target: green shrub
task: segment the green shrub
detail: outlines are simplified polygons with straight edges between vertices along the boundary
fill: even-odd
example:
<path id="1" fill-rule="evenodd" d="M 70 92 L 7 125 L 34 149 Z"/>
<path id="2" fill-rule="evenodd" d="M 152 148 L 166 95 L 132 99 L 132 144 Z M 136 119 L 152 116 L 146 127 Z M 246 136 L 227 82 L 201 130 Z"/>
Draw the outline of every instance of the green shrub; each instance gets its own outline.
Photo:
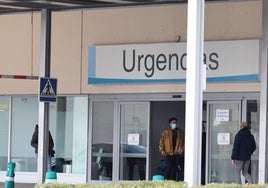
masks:
<path id="1" fill-rule="evenodd" d="M 101 184 L 92 185 L 88 184 L 77 184 L 73 185 L 67 184 L 48 184 L 36 185 L 35 188 L 188 188 L 188 187 L 187 183 L 183 182 L 167 181 L 140 181 L 136 182 L 113 182 L 111 183 L 109 182 Z M 208 185 L 196 186 L 191 187 L 194 188 L 239 188 L 243 187 L 250 188 L 268 188 L 267 184 L 263 185 L 259 185 L 255 184 L 243 186 L 235 184 L 206 184 Z"/>
<path id="2" fill-rule="evenodd" d="M 97 185 L 93 187 L 100 188 L 187 188 L 187 184 L 183 182 L 165 181 L 138 181 L 140 182 L 124 183 L 112 183 L 104 185 Z"/>
<path id="3" fill-rule="evenodd" d="M 48 184 L 36 185 L 35 188 L 186 188 L 188 187 L 186 183 L 182 182 L 166 181 L 140 181 L 136 182 L 131 182 L 126 183 L 118 182 L 114 183 L 98 184 L 97 185 L 81 184 L 72 185 L 66 184 Z"/>
<path id="4" fill-rule="evenodd" d="M 194 186 L 191 188 L 239 188 L 243 187 L 248 188 L 268 188 L 268 185 L 260 185 L 256 184 L 246 185 L 230 184 L 217 184 L 211 183 L 213 184 L 208 184 L 204 186 Z"/>

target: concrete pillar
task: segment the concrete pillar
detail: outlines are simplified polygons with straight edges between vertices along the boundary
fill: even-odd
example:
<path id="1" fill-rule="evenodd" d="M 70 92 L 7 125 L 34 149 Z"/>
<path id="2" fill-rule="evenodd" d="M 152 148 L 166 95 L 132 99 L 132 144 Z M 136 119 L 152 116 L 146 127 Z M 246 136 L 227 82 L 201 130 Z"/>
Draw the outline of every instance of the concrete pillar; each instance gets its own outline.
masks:
<path id="1" fill-rule="evenodd" d="M 267 180 L 267 135 L 268 131 L 267 126 L 268 109 L 267 107 L 268 97 L 267 92 L 268 94 L 268 83 L 267 79 L 268 65 L 267 67 L 268 59 L 268 22 L 268 2 L 267 0 L 263 0 L 262 3 L 263 3 L 262 18 L 262 24 L 263 28 L 262 33 L 261 59 L 261 70 L 260 68 L 261 74 L 261 79 L 260 106 L 260 123 L 259 132 L 260 130 L 259 137 L 259 178 L 258 182 L 259 184 L 263 184 L 268 181 Z"/>
<path id="2" fill-rule="evenodd" d="M 188 0 L 188 10 L 187 33 L 187 60 L 186 83 L 186 106 L 185 141 L 185 174 L 184 179 L 188 184 L 188 186 L 199 185 L 201 184 L 201 145 L 200 147 L 202 130 L 201 128 L 202 122 L 202 106 L 204 82 L 203 75 L 203 54 L 204 32 L 204 8 L 205 0 Z"/>

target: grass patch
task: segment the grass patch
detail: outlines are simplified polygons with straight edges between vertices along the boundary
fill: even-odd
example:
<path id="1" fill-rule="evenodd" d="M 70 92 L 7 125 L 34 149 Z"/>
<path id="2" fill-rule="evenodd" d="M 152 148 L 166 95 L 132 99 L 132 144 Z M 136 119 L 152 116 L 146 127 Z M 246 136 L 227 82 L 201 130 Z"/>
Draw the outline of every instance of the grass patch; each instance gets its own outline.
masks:
<path id="1" fill-rule="evenodd" d="M 87 184 L 76 184 L 72 185 L 68 184 L 48 184 L 36 185 L 35 188 L 188 188 L 188 187 L 187 183 L 183 182 L 170 181 L 166 180 L 164 181 L 144 181 L 121 183 L 123 182 L 117 182 L 102 184 L 93 185 Z M 227 184 L 207 184 L 209 185 L 195 186 L 191 187 L 194 188 L 239 188 L 243 187 L 248 188 L 268 188 L 268 184 L 262 185 L 253 184 L 251 185 L 247 185 Z"/>

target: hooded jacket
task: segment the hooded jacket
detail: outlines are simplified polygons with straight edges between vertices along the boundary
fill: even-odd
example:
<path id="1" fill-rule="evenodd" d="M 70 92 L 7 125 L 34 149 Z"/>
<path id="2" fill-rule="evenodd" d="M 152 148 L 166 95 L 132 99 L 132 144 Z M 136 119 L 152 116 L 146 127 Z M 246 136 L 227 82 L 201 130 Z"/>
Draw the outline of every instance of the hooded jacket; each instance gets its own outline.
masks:
<path id="1" fill-rule="evenodd" d="M 246 126 L 239 130 L 235 137 L 233 145 L 233 148 L 231 158 L 233 160 L 238 160 L 245 161 L 250 160 L 252 154 L 255 150 L 256 149 L 256 145 L 254 137 L 251 133 L 248 127 Z"/>
<path id="2" fill-rule="evenodd" d="M 35 148 L 35 152 L 37 155 L 38 151 L 38 125 L 36 125 L 35 128 L 34 132 L 32 136 L 31 142 L 31 146 Z M 54 144 L 54 142 L 50 133 L 49 131 L 49 143 L 48 154 L 52 156 L 53 157 L 54 157 L 55 151 L 53 150 Z"/>

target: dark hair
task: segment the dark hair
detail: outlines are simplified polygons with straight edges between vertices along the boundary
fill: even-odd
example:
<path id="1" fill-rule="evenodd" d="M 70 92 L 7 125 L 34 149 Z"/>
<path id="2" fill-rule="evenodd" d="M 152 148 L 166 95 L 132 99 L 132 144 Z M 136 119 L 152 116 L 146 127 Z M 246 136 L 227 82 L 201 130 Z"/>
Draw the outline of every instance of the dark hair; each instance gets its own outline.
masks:
<path id="1" fill-rule="evenodd" d="M 171 121 L 175 121 L 173 120 L 178 121 L 178 119 L 174 117 L 172 117 L 169 119 L 169 123 L 171 123 Z"/>
<path id="2" fill-rule="evenodd" d="M 36 124 L 35 127 L 35 131 L 38 131 L 38 124 Z"/>

